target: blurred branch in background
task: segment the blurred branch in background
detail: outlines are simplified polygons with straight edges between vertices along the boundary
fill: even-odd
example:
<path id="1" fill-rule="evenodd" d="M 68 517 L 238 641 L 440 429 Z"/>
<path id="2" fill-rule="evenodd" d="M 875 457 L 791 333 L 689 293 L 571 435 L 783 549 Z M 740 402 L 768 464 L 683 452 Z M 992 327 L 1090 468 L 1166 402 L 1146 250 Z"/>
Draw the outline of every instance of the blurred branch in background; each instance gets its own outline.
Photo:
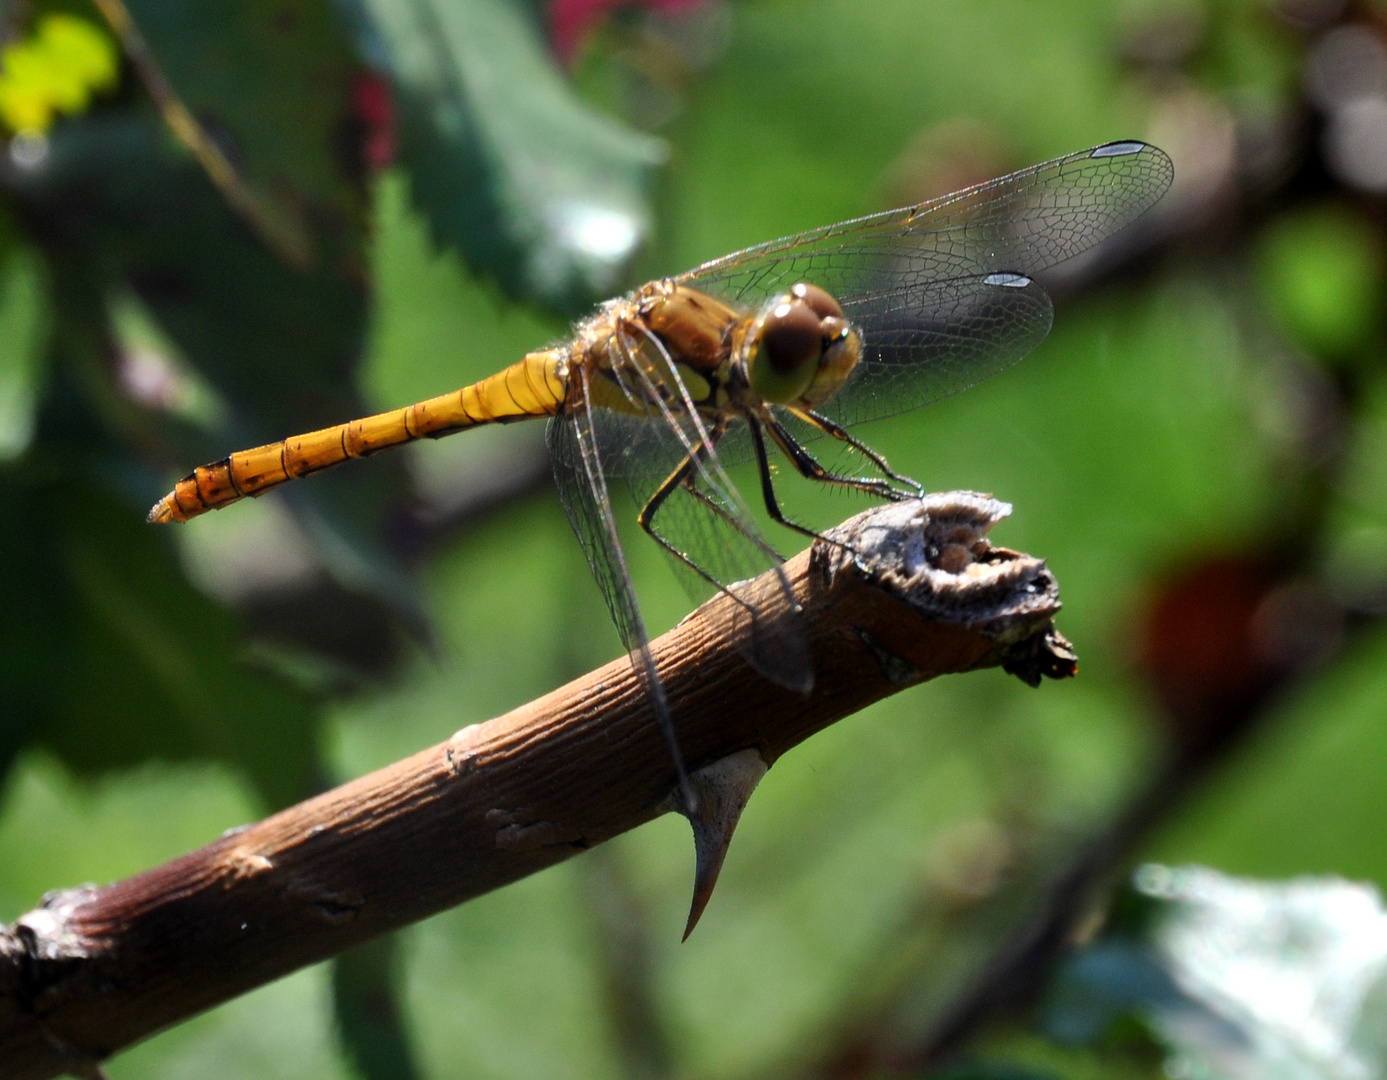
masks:
<path id="1" fill-rule="evenodd" d="M 599 847 L 584 862 L 584 886 L 591 909 L 600 958 L 600 979 L 606 1000 L 604 1011 L 610 1016 L 624 1065 L 624 1074 L 634 1080 L 670 1076 L 674 1061 L 674 1053 L 659 1003 L 650 917 L 621 861 L 609 847 Z"/>
<path id="2" fill-rule="evenodd" d="M 129 12 L 120 0 L 92 0 L 120 42 L 124 52 L 139 75 L 147 93 L 162 115 L 165 122 L 203 168 L 231 207 L 240 212 L 257 231 L 265 243 L 290 265 L 306 268 L 313 260 L 312 243 L 300 223 L 291 217 L 275 215 L 271 206 L 263 204 L 248 188 L 224 152 L 209 136 L 170 86 Z"/>

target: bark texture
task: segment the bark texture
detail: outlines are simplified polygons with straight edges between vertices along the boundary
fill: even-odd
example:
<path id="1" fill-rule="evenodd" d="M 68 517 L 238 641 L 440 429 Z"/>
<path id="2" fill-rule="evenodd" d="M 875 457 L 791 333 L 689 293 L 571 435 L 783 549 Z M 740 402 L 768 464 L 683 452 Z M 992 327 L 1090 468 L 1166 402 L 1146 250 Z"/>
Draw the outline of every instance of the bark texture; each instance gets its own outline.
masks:
<path id="1" fill-rule="evenodd" d="M 64 1072 L 92 1075 L 101 1059 L 162 1028 L 300 968 L 530 874 L 648 821 L 670 807 L 675 773 L 629 662 L 622 658 L 495 720 L 463 729 L 445 742 L 244 828 L 162 866 L 104 887 L 58 892 L 0 933 L 0 1080 L 41 1080 Z M 954 492 L 881 507 L 850 520 L 784 566 L 801 614 L 791 613 L 773 574 L 750 584 L 771 618 L 799 618 L 807 635 L 816 681 L 807 696 L 787 691 L 758 674 L 734 645 L 744 609 L 720 595 L 654 643 L 654 652 L 691 770 L 753 748 L 768 765 L 816 731 L 908 685 L 940 675 L 999 665 L 1029 682 L 1074 674 L 1074 656 L 1053 627 L 1059 591 L 1042 561 L 989 545 L 984 533 L 1011 508 L 983 496 Z"/>

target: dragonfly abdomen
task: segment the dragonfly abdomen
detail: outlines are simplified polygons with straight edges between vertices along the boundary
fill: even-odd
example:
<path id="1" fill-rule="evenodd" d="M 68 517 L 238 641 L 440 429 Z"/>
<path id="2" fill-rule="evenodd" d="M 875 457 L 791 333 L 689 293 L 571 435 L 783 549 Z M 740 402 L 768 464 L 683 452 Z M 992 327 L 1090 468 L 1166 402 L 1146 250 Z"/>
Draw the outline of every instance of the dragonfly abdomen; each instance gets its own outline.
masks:
<path id="1" fill-rule="evenodd" d="M 425 437 L 436 438 L 473 427 L 555 415 L 562 407 L 566 391 L 565 350 L 551 350 L 532 354 L 484 380 L 448 394 L 400 408 L 240 452 L 199 468 L 184 478 L 150 510 L 148 521 L 159 523 L 186 520 L 325 469 L 351 458 L 365 457 Z"/>

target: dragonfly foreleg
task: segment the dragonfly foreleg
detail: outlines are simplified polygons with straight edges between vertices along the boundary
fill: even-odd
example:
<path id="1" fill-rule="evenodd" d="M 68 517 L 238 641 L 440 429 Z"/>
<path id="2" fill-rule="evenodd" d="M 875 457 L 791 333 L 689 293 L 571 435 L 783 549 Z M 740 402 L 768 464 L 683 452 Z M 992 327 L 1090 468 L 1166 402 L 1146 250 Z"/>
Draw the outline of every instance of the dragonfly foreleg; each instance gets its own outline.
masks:
<path id="1" fill-rule="evenodd" d="M 754 453 L 760 479 L 764 504 L 769 515 L 775 522 L 791 530 L 814 539 L 822 539 L 818 532 L 785 517 L 779 505 L 760 423 L 755 420 L 748 420 L 752 437 Z"/>
<path id="2" fill-rule="evenodd" d="M 785 517 L 780 507 L 774 486 L 769 460 L 759 422 L 749 417 L 748 421 L 753 442 L 754 454 L 760 478 L 764 503 L 769 516 L 780 525 L 818 541 L 834 545 L 852 553 L 857 554 L 850 546 L 791 520 Z"/>
<path id="3" fill-rule="evenodd" d="M 829 471 L 810 454 L 787 429 L 772 417 L 765 415 L 760 418 L 776 443 L 799 472 L 805 478 L 832 485 L 846 487 L 892 501 L 899 501 L 910 496 L 894 487 L 887 481 L 868 477 L 852 477 Z"/>
<path id="4" fill-rule="evenodd" d="M 896 473 L 890 466 L 884 457 L 826 416 L 809 409 L 792 409 L 792 413 L 802 421 L 835 438 L 846 443 L 876 465 L 886 477 L 911 489 L 913 498 L 925 495 L 924 486 L 912 478 Z"/>

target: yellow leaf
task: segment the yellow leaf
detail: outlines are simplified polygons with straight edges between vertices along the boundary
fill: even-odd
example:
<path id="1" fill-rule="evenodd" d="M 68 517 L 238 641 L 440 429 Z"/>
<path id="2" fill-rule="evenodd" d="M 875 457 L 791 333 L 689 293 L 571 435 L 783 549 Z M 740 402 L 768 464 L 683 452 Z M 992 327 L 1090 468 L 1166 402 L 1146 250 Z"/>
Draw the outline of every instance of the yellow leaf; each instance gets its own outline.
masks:
<path id="1" fill-rule="evenodd" d="M 81 82 L 91 91 L 109 89 L 115 85 L 118 71 L 117 55 L 114 43 L 105 33 L 89 22 L 69 15 L 50 15 L 41 22 L 37 35 L 38 44 L 51 56 L 56 65 L 61 65 L 72 77 Z"/>
<path id="2" fill-rule="evenodd" d="M 42 19 L 32 37 L 8 45 L 0 54 L 0 122 L 14 132 L 39 135 L 48 129 L 56 112 L 76 114 L 87 109 L 92 92 L 114 87 L 118 73 L 118 59 L 114 42 L 93 24 L 69 15 L 49 15 Z"/>
<path id="3" fill-rule="evenodd" d="M 48 96 L 29 87 L 18 85 L 10 80 L 0 77 L 0 121 L 13 132 L 28 133 L 41 133 L 51 125 L 53 109 Z"/>

